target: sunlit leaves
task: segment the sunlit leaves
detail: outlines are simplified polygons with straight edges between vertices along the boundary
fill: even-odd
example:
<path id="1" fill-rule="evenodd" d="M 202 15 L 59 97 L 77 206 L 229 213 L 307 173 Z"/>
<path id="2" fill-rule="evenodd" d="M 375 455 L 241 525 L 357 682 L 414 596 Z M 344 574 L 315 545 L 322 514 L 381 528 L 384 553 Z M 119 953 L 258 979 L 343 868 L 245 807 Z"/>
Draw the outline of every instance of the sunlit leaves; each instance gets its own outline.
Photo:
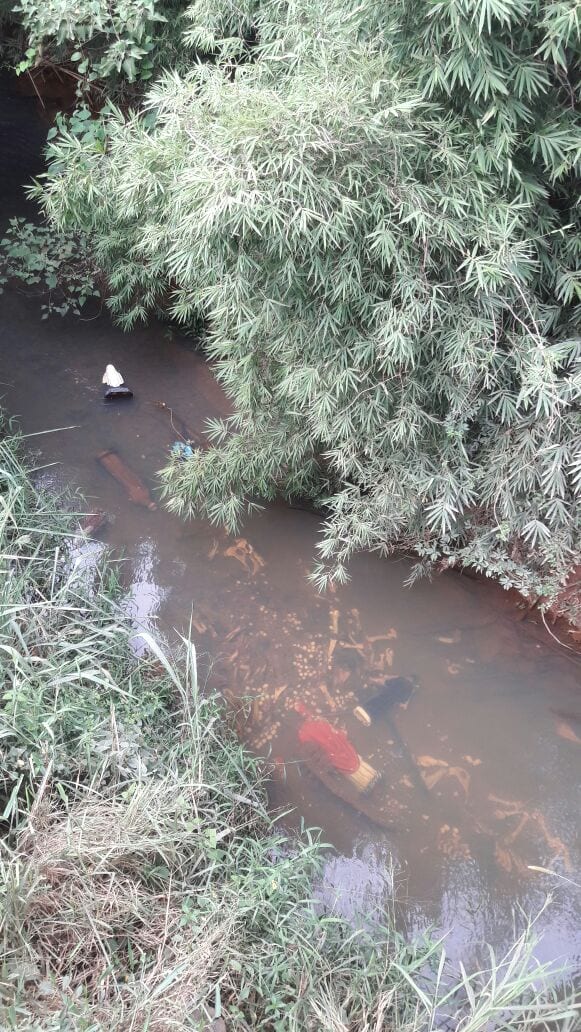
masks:
<path id="1" fill-rule="evenodd" d="M 522 530 L 522 534 L 525 540 L 532 546 L 537 546 L 543 542 L 550 540 L 551 532 L 545 523 L 537 519 L 533 519 L 526 523 Z"/>
<path id="2" fill-rule="evenodd" d="M 151 79 L 157 62 L 163 61 L 163 56 L 175 51 L 176 12 L 171 0 L 118 0 L 114 5 L 102 0 L 41 0 L 19 0 L 14 5 L 14 13 L 19 16 L 29 36 L 30 50 L 27 67 L 32 67 L 40 60 L 72 64 L 75 70 L 72 74 L 86 84 L 105 78 L 145 82 Z"/>
<path id="3" fill-rule="evenodd" d="M 580 145 L 579 137 L 572 133 L 571 126 L 564 122 L 554 122 L 538 128 L 530 138 L 531 151 L 533 160 L 540 158 L 549 172 L 553 166 L 560 166 L 566 159 L 570 152 L 576 153 Z"/>

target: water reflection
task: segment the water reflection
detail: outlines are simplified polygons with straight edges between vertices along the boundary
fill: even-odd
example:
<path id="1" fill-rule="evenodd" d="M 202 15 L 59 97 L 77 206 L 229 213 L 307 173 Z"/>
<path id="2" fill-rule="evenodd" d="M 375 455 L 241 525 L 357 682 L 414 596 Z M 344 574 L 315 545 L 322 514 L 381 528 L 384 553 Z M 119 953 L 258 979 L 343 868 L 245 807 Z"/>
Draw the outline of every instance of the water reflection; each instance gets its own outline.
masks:
<path id="1" fill-rule="evenodd" d="M 357 928 L 362 922 L 374 924 L 381 923 L 384 919 L 386 907 L 393 907 L 393 902 L 401 893 L 392 855 L 386 842 L 359 840 L 354 846 L 351 856 L 335 855 L 325 864 L 322 880 L 317 894 L 327 913 L 344 916 Z"/>
<path id="2" fill-rule="evenodd" d="M 125 580 L 128 585 L 123 602 L 123 607 L 137 630 L 131 641 L 133 651 L 138 655 L 144 652 L 147 646 L 139 634 L 144 631 L 151 632 L 156 630 L 156 625 L 160 609 L 170 589 L 161 587 L 157 578 L 158 557 L 155 542 L 148 538 L 138 541 L 131 566 L 131 572 L 125 571 Z"/>

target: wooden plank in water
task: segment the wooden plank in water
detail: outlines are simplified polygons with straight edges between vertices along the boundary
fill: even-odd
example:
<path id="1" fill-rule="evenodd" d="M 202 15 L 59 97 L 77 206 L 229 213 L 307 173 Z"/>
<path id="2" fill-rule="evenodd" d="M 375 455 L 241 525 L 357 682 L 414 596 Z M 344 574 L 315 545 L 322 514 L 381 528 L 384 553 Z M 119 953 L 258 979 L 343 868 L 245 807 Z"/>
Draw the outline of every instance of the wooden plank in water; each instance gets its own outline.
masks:
<path id="1" fill-rule="evenodd" d="M 157 509 L 157 505 L 153 500 L 148 489 L 141 479 L 131 470 L 114 450 L 104 450 L 97 455 L 97 459 L 112 477 L 124 487 L 129 498 L 132 502 L 151 510 Z"/>

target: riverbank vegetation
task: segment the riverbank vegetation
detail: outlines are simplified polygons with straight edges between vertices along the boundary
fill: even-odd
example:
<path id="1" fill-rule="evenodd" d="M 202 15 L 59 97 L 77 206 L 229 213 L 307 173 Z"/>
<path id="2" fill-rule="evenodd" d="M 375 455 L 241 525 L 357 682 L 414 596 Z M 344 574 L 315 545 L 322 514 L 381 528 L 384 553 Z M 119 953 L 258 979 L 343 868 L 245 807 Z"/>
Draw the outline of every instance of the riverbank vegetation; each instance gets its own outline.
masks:
<path id="1" fill-rule="evenodd" d="M 581 556 L 580 298 L 579 121 L 580 6 L 577 0 L 546 4 L 508 0 L 374 3 L 339 0 L 264 2 L 128 0 L 121 5 L 22 0 L 15 7 L 30 72 L 40 60 L 65 69 L 76 77 L 79 109 L 95 116 L 61 125 L 50 141 L 48 174 L 35 192 L 59 232 L 87 234 L 97 264 L 107 277 L 111 311 L 127 326 L 160 312 L 199 333 L 237 410 L 231 420 L 211 426 L 212 448 L 170 463 L 163 478 L 170 507 L 236 527 L 256 501 L 276 495 L 307 496 L 324 505 L 325 525 L 313 577 L 320 586 L 348 577 L 348 559 L 358 549 L 408 548 L 418 556 L 417 572 L 435 565 L 468 564 L 532 596 L 551 599 Z"/>
<path id="2" fill-rule="evenodd" d="M 423 1032 L 440 1026 L 476 1032 L 486 1029 L 573 1029 L 575 1019 L 568 988 L 533 960 L 534 939 L 528 929 L 504 959 L 487 956 L 485 968 L 470 975 L 447 962 L 442 944 L 406 942 L 393 926 L 354 928 L 313 900 L 325 852 L 310 834 L 289 838 L 267 812 L 264 770 L 235 739 L 222 706 L 198 684 L 195 648 L 188 640 L 174 656 L 145 634 L 146 652 L 138 658 L 130 646 L 136 630 L 123 612 L 121 586 L 112 563 L 87 564 L 77 520 L 34 483 L 16 438 L 3 436 L 0 441 L 0 810 L 3 827 L 0 848 L 0 1027 L 53 1032 L 66 1029 L 115 1030 L 223 1029 L 304 1030 Z"/>

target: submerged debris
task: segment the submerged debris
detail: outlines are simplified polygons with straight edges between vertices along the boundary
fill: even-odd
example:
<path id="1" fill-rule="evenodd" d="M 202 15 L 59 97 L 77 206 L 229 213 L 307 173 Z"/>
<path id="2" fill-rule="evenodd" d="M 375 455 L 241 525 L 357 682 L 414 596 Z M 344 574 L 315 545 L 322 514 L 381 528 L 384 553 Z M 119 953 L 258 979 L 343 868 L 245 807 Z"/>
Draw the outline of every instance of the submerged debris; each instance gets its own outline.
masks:
<path id="1" fill-rule="evenodd" d="M 387 715 L 392 708 L 397 705 L 407 706 L 412 695 L 418 686 L 416 680 L 406 677 L 395 676 L 386 678 L 379 692 L 365 700 L 364 707 L 369 716 L 376 719 Z"/>

